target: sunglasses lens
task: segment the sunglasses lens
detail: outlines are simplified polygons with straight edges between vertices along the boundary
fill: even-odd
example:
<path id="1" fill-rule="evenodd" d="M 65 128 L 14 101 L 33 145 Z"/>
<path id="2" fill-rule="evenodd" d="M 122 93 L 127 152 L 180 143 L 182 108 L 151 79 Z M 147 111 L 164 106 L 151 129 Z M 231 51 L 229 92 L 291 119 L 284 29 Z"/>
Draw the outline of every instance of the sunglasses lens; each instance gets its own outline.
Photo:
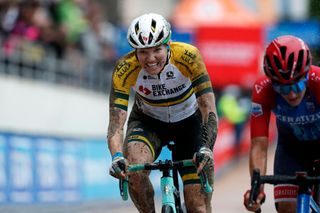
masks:
<path id="1" fill-rule="evenodd" d="M 305 79 L 291 85 L 289 85 L 273 84 L 273 87 L 276 92 L 283 95 L 287 95 L 292 91 L 297 94 L 303 91 L 306 87 L 306 83 L 307 79 Z"/>
<path id="2" fill-rule="evenodd" d="M 299 81 L 296 85 L 295 83 L 295 92 L 294 90 L 295 93 L 299 93 L 305 89 L 306 87 L 306 81 L 305 80 L 301 80 L 303 81 Z"/>
<path id="3" fill-rule="evenodd" d="M 280 88 L 281 94 L 286 95 L 288 95 L 289 94 L 291 90 L 291 86 L 289 85 L 283 85 L 285 86 L 280 86 Z"/>

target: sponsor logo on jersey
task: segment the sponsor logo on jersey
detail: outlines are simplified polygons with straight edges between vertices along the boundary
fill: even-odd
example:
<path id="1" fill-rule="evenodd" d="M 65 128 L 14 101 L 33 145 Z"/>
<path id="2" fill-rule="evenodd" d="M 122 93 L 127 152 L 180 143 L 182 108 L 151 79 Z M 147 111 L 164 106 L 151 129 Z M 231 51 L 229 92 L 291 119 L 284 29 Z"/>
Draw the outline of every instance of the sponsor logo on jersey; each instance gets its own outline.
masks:
<path id="1" fill-rule="evenodd" d="M 256 91 L 257 94 L 259 94 L 263 89 L 266 85 L 270 83 L 270 80 L 268 79 L 266 79 L 262 81 L 258 84 L 254 85 L 254 87 Z"/>
<path id="2" fill-rule="evenodd" d="M 261 104 L 256 103 L 252 102 L 251 113 L 252 116 L 257 117 L 262 115 L 263 113 L 262 107 Z"/>
<path id="3" fill-rule="evenodd" d="M 311 73 L 310 75 L 309 73 L 309 78 L 313 81 L 319 81 L 320 79 L 320 77 L 315 74 L 317 73 Z"/>
<path id="4" fill-rule="evenodd" d="M 174 73 L 173 71 L 168 71 L 166 74 L 166 80 L 170 79 L 174 79 L 175 78 Z"/>
<path id="5" fill-rule="evenodd" d="M 312 123 L 316 121 L 320 120 L 320 112 L 317 113 L 308 115 L 290 116 L 282 115 L 280 114 L 276 115 L 276 118 L 283 122 L 293 124 L 301 124 Z"/>
<path id="6" fill-rule="evenodd" d="M 259 94 L 261 91 L 263 87 L 260 85 L 255 85 L 255 89 L 257 94 Z"/>
<path id="7" fill-rule="evenodd" d="M 153 96 L 161 96 L 173 94 L 178 92 L 184 89 L 185 87 L 186 89 L 186 85 L 184 84 L 178 86 L 174 88 L 169 89 L 167 88 L 166 88 L 165 84 L 160 84 L 156 85 L 152 85 L 152 88 Z"/>
<path id="8" fill-rule="evenodd" d="M 153 80 L 158 78 L 155 76 L 148 75 L 144 75 L 143 78 L 145 80 L 150 79 Z"/>
<path id="9" fill-rule="evenodd" d="M 125 62 L 123 62 L 119 64 L 116 69 L 117 70 L 116 75 L 120 78 L 129 70 L 130 66 L 130 64 Z"/>
<path id="10" fill-rule="evenodd" d="M 196 57 L 196 55 L 187 50 L 186 49 L 184 54 L 191 58 L 191 59 L 195 59 Z"/>
<path id="11" fill-rule="evenodd" d="M 191 64 L 193 63 L 195 58 L 196 58 L 196 55 L 187 50 L 186 49 L 184 55 L 181 55 L 181 59 L 186 62 L 186 63 Z"/>
<path id="12" fill-rule="evenodd" d="M 151 92 L 148 88 L 144 87 L 141 85 L 139 87 L 139 91 L 146 95 L 149 95 Z"/>

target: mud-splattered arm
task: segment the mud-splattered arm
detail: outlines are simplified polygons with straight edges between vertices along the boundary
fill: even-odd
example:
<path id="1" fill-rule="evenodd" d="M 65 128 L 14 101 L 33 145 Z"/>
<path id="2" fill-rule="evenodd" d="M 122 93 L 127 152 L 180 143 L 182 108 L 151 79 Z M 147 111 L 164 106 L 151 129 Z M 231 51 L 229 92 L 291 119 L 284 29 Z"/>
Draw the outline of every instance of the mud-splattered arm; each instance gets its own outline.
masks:
<path id="1" fill-rule="evenodd" d="M 108 138 L 108 145 L 111 155 L 113 155 L 117 152 L 121 152 L 122 154 L 122 150 L 124 135 L 124 126 L 126 121 L 127 115 L 127 111 L 119 108 L 115 107 L 114 103 L 115 95 L 114 91 L 112 90 L 110 94 L 109 118 L 108 133 L 107 140 Z"/>
<path id="2" fill-rule="evenodd" d="M 204 146 L 211 149 L 212 151 L 217 135 L 217 129 L 218 119 L 216 109 L 215 101 L 215 97 L 213 92 L 210 92 L 203 94 L 197 98 L 198 103 L 202 116 L 202 126 L 201 124 L 202 132 L 202 139 L 201 146 Z"/>

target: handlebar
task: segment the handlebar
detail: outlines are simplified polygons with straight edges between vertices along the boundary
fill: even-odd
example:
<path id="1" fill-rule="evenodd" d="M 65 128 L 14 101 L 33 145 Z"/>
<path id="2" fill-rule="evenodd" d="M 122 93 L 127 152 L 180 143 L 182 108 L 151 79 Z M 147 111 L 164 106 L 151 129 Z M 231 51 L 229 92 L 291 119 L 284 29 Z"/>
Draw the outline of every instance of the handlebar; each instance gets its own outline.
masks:
<path id="1" fill-rule="evenodd" d="M 133 164 L 129 165 L 128 170 L 128 172 L 133 172 L 145 170 L 161 170 L 159 171 L 167 170 L 178 169 L 183 167 L 187 167 L 194 166 L 192 160 L 173 161 L 169 160 L 161 161 L 160 159 L 160 161 L 153 163 L 135 164 Z"/>
<path id="2" fill-rule="evenodd" d="M 195 166 L 192 160 L 188 159 L 189 160 L 174 161 L 168 160 L 162 161 L 160 160 L 157 162 L 152 163 L 134 164 L 129 165 L 127 171 L 130 172 L 134 172 L 146 170 L 148 171 L 153 170 L 159 170 L 164 172 L 170 170 L 177 169 L 185 167 L 190 167 Z M 120 179 L 119 182 L 120 194 L 123 200 L 127 200 L 128 198 L 128 177 L 125 178 L 127 179 Z M 203 188 L 206 193 L 211 193 L 213 190 L 208 181 L 208 179 L 204 171 L 202 171 L 199 175 L 201 184 Z"/>
<path id="3" fill-rule="evenodd" d="M 292 176 L 282 175 L 267 175 L 261 176 L 260 174 L 260 170 L 256 168 L 253 172 L 251 182 L 251 189 L 249 199 L 249 206 L 253 205 L 259 193 L 261 184 L 265 184 L 266 183 L 275 185 L 278 184 L 292 184 L 300 186 L 298 187 L 304 186 L 304 187 L 310 184 L 319 184 L 320 182 L 320 176 L 308 176 L 306 172 L 296 172 L 296 175 Z M 260 208 L 257 212 L 261 212 Z"/>

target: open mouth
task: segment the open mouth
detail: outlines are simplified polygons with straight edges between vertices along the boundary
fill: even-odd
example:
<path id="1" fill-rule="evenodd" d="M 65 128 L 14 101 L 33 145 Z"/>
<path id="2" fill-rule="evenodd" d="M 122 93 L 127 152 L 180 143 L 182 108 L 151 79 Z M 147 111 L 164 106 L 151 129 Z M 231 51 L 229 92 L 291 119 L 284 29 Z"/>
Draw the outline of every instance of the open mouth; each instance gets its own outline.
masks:
<path id="1" fill-rule="evenodd" d="M 159 62 L 155 63 L 147 63 L 146 66 L 150 68 L 153 68 L 158 66 Z"/>

